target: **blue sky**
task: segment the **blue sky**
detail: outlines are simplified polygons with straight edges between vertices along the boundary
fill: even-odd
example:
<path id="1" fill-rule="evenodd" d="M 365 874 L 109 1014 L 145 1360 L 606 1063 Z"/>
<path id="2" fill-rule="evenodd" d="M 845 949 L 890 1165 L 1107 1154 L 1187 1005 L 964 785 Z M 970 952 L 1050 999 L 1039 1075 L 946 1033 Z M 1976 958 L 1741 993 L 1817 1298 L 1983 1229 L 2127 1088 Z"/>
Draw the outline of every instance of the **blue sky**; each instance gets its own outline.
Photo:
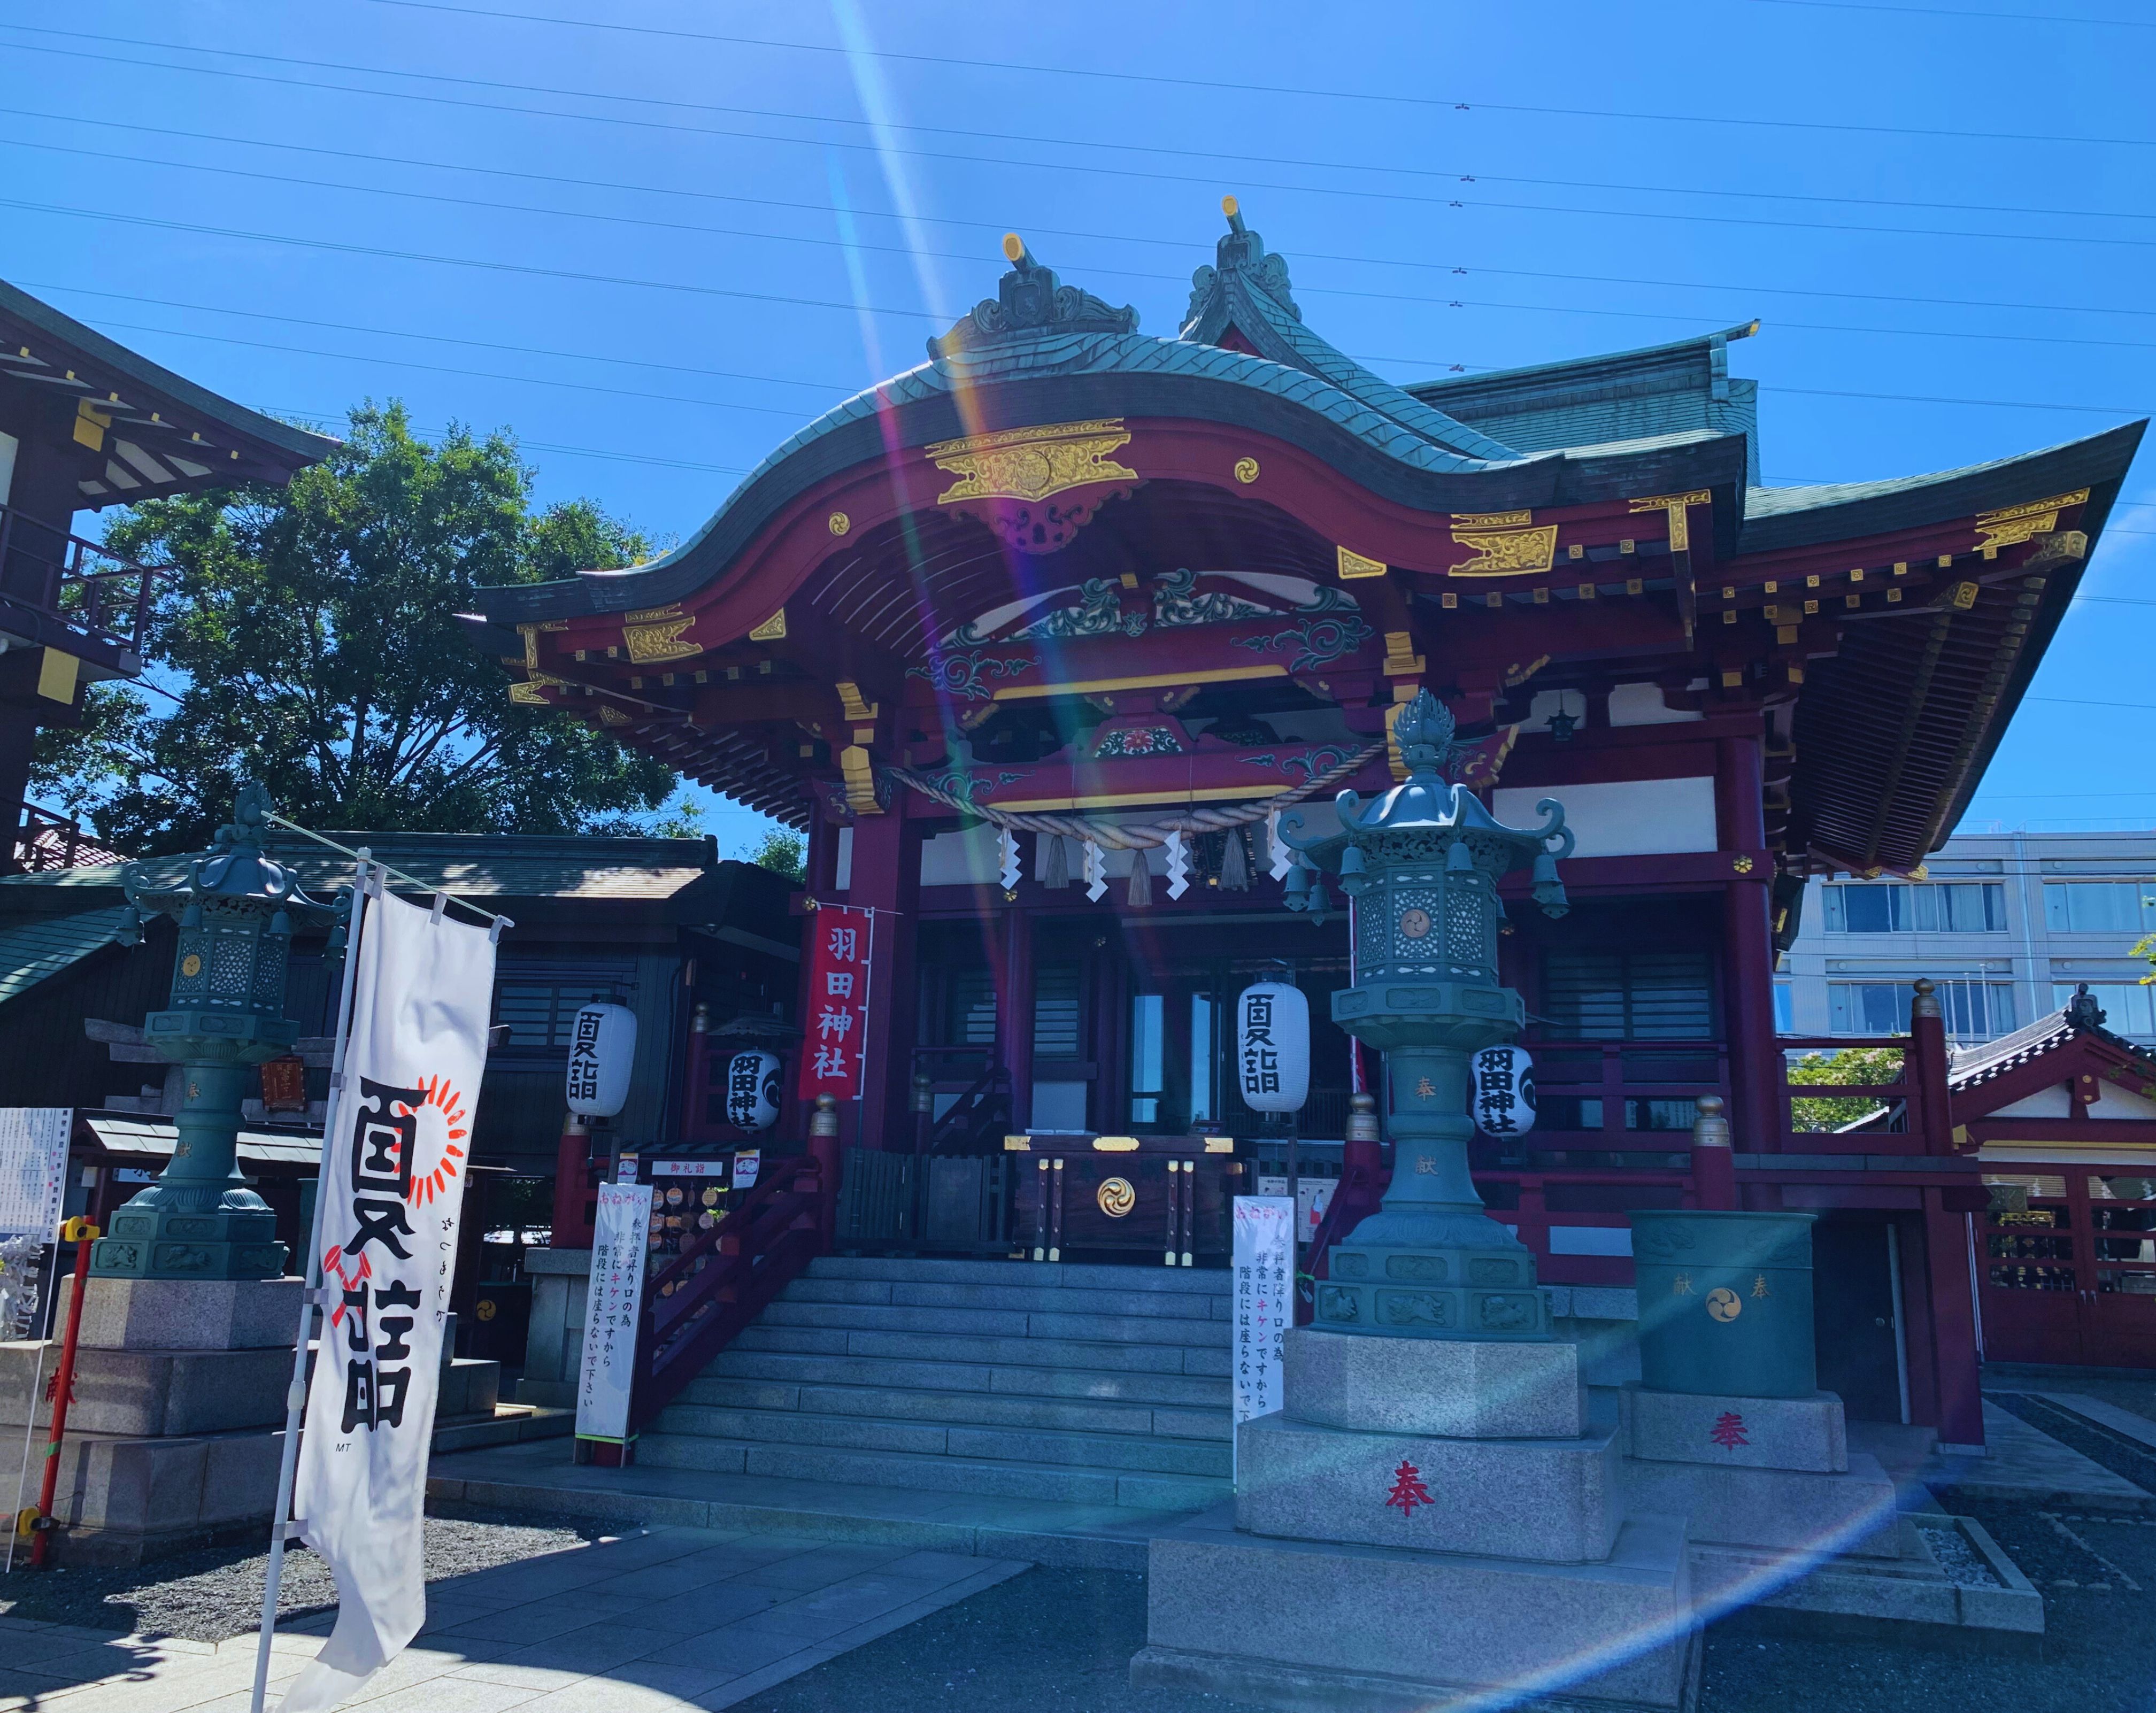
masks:
<path id="1" fill-rule="evenodd" d="M 2156 13 L 2123 0 L 2086 0 L 2065 21 L 2019 9 L 1774 0 L 1575 0 L 1533 6 L 1128 3 L 1052 8 L 864 0 L 600 5 L 598 0 L 74 1 L 66 8 L 16 3 L 0 10 L 10 76 L 0 106 L 0 274 L 177 369 L 257 407 L 332 421 L 362 397 L 404 398 L 419 424 L 513 428 L 550 499 L 587 495 L 662 539 L 689 535 L 771 445 L 839 397 L 921 357 L 923 339 L 994 287 L 1001 233 L 1015 228 L 1067 279 L 1140 309 L 1146 331 L 1173 331 L 1193 267 L 1210 259 L 1224 192 L 1290 262 L 1306 319 L 1334 342 L 1395 380 L 1648 344 L 1759 317 L 1732 370 L 1761 379 L 1764 472 L 1770 483 L 1861 479 L 1953 466 L 2076 438 L 2156 408 L 2156 131 L 2148 96 Z M 1965 824 L 2047 828 L 2153 824 L 2156 465 L 2146 454 L 2069 617 Z M 715 802 L 709 824 L 731 850 L 754 839 L 757 818 Z"/>

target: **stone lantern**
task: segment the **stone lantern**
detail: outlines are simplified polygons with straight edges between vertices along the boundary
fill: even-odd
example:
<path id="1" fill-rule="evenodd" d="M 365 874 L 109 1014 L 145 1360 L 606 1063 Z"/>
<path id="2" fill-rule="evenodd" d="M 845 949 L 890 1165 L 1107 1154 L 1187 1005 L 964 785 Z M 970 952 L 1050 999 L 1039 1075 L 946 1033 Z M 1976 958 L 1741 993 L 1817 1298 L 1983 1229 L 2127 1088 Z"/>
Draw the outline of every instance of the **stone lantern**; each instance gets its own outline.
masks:
<path id="1" fill-rule="evenodd" d="M 1530 868 L 1534 901 L 1552 917 L 1568 908 L 1556 864 L 1574 845 L 1557 801 L 1541 801 L 1542 827 L 1522 830 L 1499 823 L 1471 791 L 1443 777 L 1455 728 L 1449 710 L 1424 690 L 1400 711 L 1394 731 L 1409 777 L 1366 807 L 1353 791 L 1338 797 L 1341 833 L 1306 841 L 1295 836 L 1302 818 L 1284 817 L 1281 837 L 1356 902 L 1356 983 L 1332 995 L 1332 1018 L 1347 1032 L 1383 1054 L 1396 1163 L 1382 1206 L 1331 1250 L 1327 1280 L 1317 1287 L 1315 1324 L 1328 1331 L 1452 1339 L 1545 1339 L 1551 1320 L 1530 1252 L 1486 1213 L 1469 1175 L 1472 1054 L 1517 1037 L 1526 1020 L 1522 1000 L 1497 980 L 1497 943 L 1502 910 L 1496 884 L 1509 872 Z M 1306 909 L 1323 897 L 1323 884 L 1300 868 L 1289 876 L 1288 907 Z"/>
<path id="2" fill-rule="evenodd" d="M 146 1279 L 260 1280 L 282 1276 L 286 1251 L 275 1238 L 275 1215 L 239 1172 L 235 1154 L 248 1068 L 290 1052 L 299 1026 L 284 1014 L 290 939 L 296 923 L 340 921 L 346 905 L 330 906 L 305 895 L 287 869 L 263 854 L 262 840 L 271 799 L 261 784 L 242 785 L 231 823 L 220 828 L 210 852 L 186 859 L 187 880 L 169 885 L 170 859 L 130 864 L 121 881 L 136 916 L 122 936 L 131 944 L 152 915 L 171 915 L 179 926 L 169 1005 L 145 1018 L 145 1044 L 184 1070 L 172 1160 L 159 1178 L 118 1210 L 92 1253 L 92 1276 Z"/>

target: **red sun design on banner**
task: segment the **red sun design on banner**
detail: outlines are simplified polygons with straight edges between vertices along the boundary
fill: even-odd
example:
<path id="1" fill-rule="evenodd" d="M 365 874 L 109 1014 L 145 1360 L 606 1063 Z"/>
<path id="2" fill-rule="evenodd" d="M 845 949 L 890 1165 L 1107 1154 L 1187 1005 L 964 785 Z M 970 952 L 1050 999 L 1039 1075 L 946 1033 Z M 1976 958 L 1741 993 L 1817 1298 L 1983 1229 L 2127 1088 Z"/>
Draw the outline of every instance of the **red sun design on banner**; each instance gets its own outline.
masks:
<path id="1" fill-rule="evenodd" d="M 398 1103 L 398 1111 L 411 1110 L 418 1122 L 408 1198 L 413 1206 L 418 1207 L 444 1193 L 459 1174 L 465 1150 L 458 1146 L 468 1135 L 467 1117 L 461 1097 L 443 1077 L 429 1077 L 416 1085 L 424 1092 L 419 1105 L 410 1110 Z M 435 1162 L 430 1169 L 424 1166 L 430 1155 Z"/>

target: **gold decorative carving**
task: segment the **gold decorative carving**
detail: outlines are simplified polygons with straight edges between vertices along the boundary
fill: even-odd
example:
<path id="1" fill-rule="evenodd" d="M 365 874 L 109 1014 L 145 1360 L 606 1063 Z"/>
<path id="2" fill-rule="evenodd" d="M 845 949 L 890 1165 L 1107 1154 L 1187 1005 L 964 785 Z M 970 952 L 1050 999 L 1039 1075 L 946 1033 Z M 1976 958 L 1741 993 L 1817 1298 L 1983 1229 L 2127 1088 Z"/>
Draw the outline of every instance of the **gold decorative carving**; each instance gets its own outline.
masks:
<path id="1" fill-rule="evenodd" d="M 1096 1151 L 1130 1152 L 1139 1151 L 1141 1145 L 1137 1138 L 1132 1136 L 1101 1136 L 1095 1137 L 1091 1146 Z"/>
<path id="2" fill-rule="evenodd" d="M 1547 573 L 1553 564 L 1558 532 L 1558 526 L 1497 527 L 1456 522 L 1451 532 L 1454 543 L 1473 550 L 1473 556 L 1450 567 L 1448 574 L 1454 577 L 1491 577 Z M 1493 515 L 1502 518 L 1530 519 L 1532 512 Z"/>
<path id="3" fill-rule="evenodd" d="M 1689 551 L 1688 508 L 1692 505 L 1711 505 L 1712 497 L 1708 490 L 1693 490 L 1684 493 L 1630 499 L 1627 502 L 1630 510 L 1635 515 L 1660 509 L 1666 514 L 1669 530 L 1669 546 L 1672 553 Z"/>
<path id="4" fill-rule="evenodd" d="M 841 749 L 839 757 L 846 803 L 856 815 L 882 813 L 882 805 L 878 802 L 870 756 L 867 748 L 857 744 Z"/>
<path id="5" fill-rule="evenodd" d="M 684 634 L 695 622 L 693 618 L 676 617 L 660 623 L 624 623 L 624 637 L 632 664 L 662 663 L 694 657 L 705 652 L 699 644 L 685 640 Z"/>
<path id="6" fill-rule="evenodd" d="M 1134 1188 L 1127 1180 L 1121 1177 L 1111 1177 L 1102 1181 L 1096 1193 L 1096 1200 L 1102 1212 L 1111 1218 L 1121 1218 L 1128 1215 L 1134 1208 L 1137 1199 Z"/>
<path id="7" fill-rule="evenodd" d="M 2051 533 L 2022 563 L 2025 569 L 2051 564 L 2067 560 L 2082 560 L 2087 556 L 2088 541 L 2086 532 L 2076 529 Z"/>
<path id="8" fill-rule="evenodd" d="M 656 608 L 631 611 L 624 615 L 624 624 L 646 624 L 678 618 L 683 616 L 680 604 L 676 603 Z"/>
<path id="9" fill-rule="evenodd" d="M 1233 467 L 1233 474 L 1238 482 L 1246 485 L 1255 483 L 1259 478 L 1260 469 L 1258 460 L 1255 457 L 1245 456 L 1237 460 Z"/>
<path id="10" fill-rule="evenodd" d="M 634 723 L 632 716 L 609 705 L 603 704 L 597 709 L 602 726 L 610 727 L 625 726 Z"/>
<path id="11" fill-rule="evenodd" d="M 834 685 L 839 696 L 844 717 L 850 721 L 872 721 L 876 718 L 880 705 L 867 703 L 862 696 L 858 685 L 853 681 L 839 680 Z"/>
<path id="12" fill-rule="evenodd" d="M 536 670 L 539 664 L 536 636 L 538 627 L 535 624 L 526 623 L 517 626 L 523 644 L 523 664 L 527 671 Z"/>
<path id="13" fill-rule="evenodd" d="M 1754 866 L 1753 859 L 1748 854 L 1739 854 L 1733 859 L 1732 864 L 1732 871 L 1739 874 L 1746 874 L 1751 873 Z"/>
<path id="14" fill-rule="evenodd" d="M 1342 581 L 1383 577 L 1389 567 L 1385 562 L 1365 556 L 1342 546 L 1336 549 L 1338 575 Z"/>
<path id="15" fill-rule="evenodd" d="M 1384 633 L 1387 650 L 1382 669 L 1388 676 L 1417 675 L 1425 671 L 1425 658 L 1414 652 L 1412 634 L 1406 631 L 1389 631 Z"/>
<path id="16" fill-rule="evenodd" d="M 2086 503 L 2089 490 L 2082 489 L 2015 506 L 1980 512 L 1973 525 L 1979 537 L 1979 550 L 1986 559 L 1994 558 L 1999 548 L 2024 543 L 2056 530 L 2061 509 Z"/>
<path id="17" fill-rule="evenodd" d="M 1006 1151 L 1031 1151 L 1031 1139 L 1029 1135 L 1006 1135 L 1004 1139 L 1004 1147 Z"/>
<path id="18" fill-rule="evenodd" d="M 1103 483 L 1139 480 L 1138 473 L 1109 457 L 1132 439 L 1119 418 L 996 432 L 932 444 L 926 451 L 937 467 L 961 478 L 937 496 L 938 505 L 986 498 L 1004 498 L 1034 502 L 1070 489 Z"/>
<path id="19" fill-rule="evenodd" d="M 511 683 L 508 687 L 508 700 L 514 704 L 543 706 L 549 705 L 540 685 L 534 681 L 526 680 Z"/>
<path id="20" fill-rule="evenodd" d="M 834 510 L 828 515 L 827 525 L 829 533 L 835 537 L 844 536 L 850 532 L 851 526 L 850 518 L 845 511 Z"/>
<path id="21" fill-rule="evenodd" d="M 1512 511 L 1487 514 L 1453 514 L 1453 524 L 1462 527 L 1481 530 L 1524 527 L 1532 525 L 1532 512 L 1527 509 Z"/>
<path id="22" fill-rule="evenodd" d="M 782 607 L 771 617 L 753 628 L 748 634 L 748 640 L 754 642 L 767 642 L 784 639 L 788 635 L 786 610 Z"/>

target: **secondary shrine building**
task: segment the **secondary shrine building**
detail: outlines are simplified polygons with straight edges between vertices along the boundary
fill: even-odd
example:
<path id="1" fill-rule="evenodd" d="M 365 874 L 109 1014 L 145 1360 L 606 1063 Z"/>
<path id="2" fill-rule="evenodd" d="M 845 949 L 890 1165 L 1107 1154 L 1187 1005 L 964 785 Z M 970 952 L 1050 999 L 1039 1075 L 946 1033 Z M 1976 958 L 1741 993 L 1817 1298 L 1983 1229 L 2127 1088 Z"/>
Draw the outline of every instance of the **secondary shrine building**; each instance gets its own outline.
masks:
<path id="1" fill-rule="evenodd" d="M 1336 1172 L 1358 1067 L 1326 1002 L 1349 977 L 1348 905 L 1288 912 L 1280 820 L 1327 830 L 1338 790 L 1383 791 L 1401 774 L 1390 722 L 1420 687 L 1450 707 L 1466 752 L 1456 768 L 1513 825 L 1554 796 L 1578 840 L 1563 869 L 1569 915 L 1512 910 L 1502 974 L 1526 998 L 1541 1111 L 1532 1135 L 1477 1145 L 1477 1182 L 1582 1321 L 1618 1318 L 1630 1273 L 1625 1210 L 1686 1200 L 1696 1099 L 1727 1100 L 1744 1204 L 1818 1211 L 1822 1374 L 1861 1413 L 1933 1423 L 1947 1441 L 1975 1441 L 1973 1220 L 1987 1205 L 1974 1149 L 1953 1130 L 1937 1023 L 1916 1033 L 1893 1131 L 1794 1131 L 1771 984 L 1810 875 L 1913 873 L 1961 815 L 2071 597 L 2141 434 L 2141 424 L 1969 469 L 1823 487 L 1760 487 L 1755 385 L 1729 373 L 1729 347 L 1754 326 L 1615 355 L 1396 386 L 1345 356 L 1305 324 L 1287 267 L 1229 206 L 1228 229 L 1170 337 L 1058 276 L 1012 238 L 998 291 L 931 345 L 930 360 L 839 405 L 774 449 L 689 543 L 648 565 L 490 592 L 475 633 L 514 670 L 513 698 L 565 709 L 808 834 L 811 926 L 782 1134 L 804 1135 L 811 1094 L 838 1096 L 850 1240 L 1023 1255 L 1224 1260 L 1224 1198 L 1284 1169 L 1285 1144 L 1240 1097 L 1228 1013 L 1241 987 L 1284 965 L 1313 1001 L 1312 1095 L 1299 1119 L 1301 1170 Z"/>

